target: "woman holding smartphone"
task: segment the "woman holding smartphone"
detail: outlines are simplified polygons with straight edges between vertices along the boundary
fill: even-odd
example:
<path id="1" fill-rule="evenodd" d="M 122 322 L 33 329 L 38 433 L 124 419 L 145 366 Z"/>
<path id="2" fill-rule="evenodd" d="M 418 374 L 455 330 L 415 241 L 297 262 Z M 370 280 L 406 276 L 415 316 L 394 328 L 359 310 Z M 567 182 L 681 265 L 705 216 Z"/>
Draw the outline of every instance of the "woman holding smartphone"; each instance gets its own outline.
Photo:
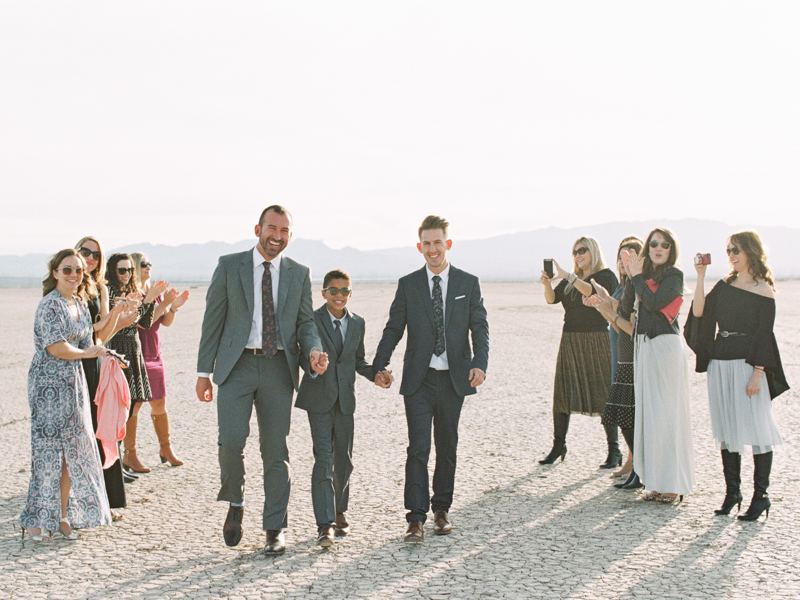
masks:
<path id="1" fill-rule="evenodd" d="M 148 401 L 154 428 L 160 444 L 159 456 L 162 463 L 168 462 L 172 466 L 179 466 L 184 464 L 174 453 L 171 447 L 169 424 L 166 406 L 166 388 L 164 364 L 161 353 L 160 326 L 169 327 L 174 320 L 180 307 L 185 303 L 189 296 L 188 289 L 180 294 L 173 288 L 155 299 L 157 304 L 150 327 L 139 326 L 138 332 L 151 390 L 151 397 Z M 131 253 L 137 276 L 145 293 L 150 290 L 152 264 L 146 255 L 139 253 Z M 133 416 L 137 418 L 143 403 L 138 401 L 133 408 Z"/>
<path id="2" fill-rule="evenodd" d="M 595 293 L 589 280 L 594 279 L 606 289 L 616 289 L 617 277 L 606 267 L 597 241 L 590 237 L 582 237 L 573 244 L 573 273 L 565 272 L 554 259 L 554 276 L 543 271 L 540 280 L 543 285 L 545 298 L 549 305 L 561 303 L 565 310 L 564 323 L 556 367 L 553 401 L 554 439 L 552 450 L 538 463 L 551 464 L 560 457 L 562 462 L 567 452 L 566 439 L 571 413 L 601 416 L 611 385 L 611 361 L 607 322 L 597 311 L 583 303 L 583 298 Z M 618 466 L 621 462 L 617 431 L 615 427 L 606 429 L 608 444 L 608 456 L 604 465 Z M 552 280 L 559 277 L 561 282 L 553 288 Z"/>
<path id="3" fill-rule="evenodd" d="M 694 462 L 689 400 L 688 367 L 678 330 L 677 317 L 683 293 L 684 279 L 682 271 L 676 267 L 678 252 L 675 236 L 666 228 L 656 228 L 648 235 L 645 247 L 640 254 L 624 251 L 622 257 L 637 296 L 634 338 L 634 385 L 635 407 L 634 432 L 634 469 L 647 489 L 641 499 L 670 503 L 682 500 L 682 496 L 691 492 L 695 483 Z"/>
<path id="4" fill-rule="evenodd" d="M 708 372 L 709 408 L 713 435 L 721 451 L 726 494 L 721 508 L 714 513 L 727 516 L 735 505 L 739 511 L 743 497 L 740 488 L 741 454 L 752 454 L 754 463 L 754 491 L 750 506 L 738 519 L 748 521 L 756 520 L 765 510 L 768 517 L 771 502 L 767 493 L 774 449 L 782 446 L 782 439 L 772 409 L 772 399 L 789 389 L 783 370 L 773 330 L 776 310 L 773 280 L 760 238 L 756 232 L 746 231 L 731 235 L 728 241 L 727 252 L 732 269 L 726 278 L 718 282 L 706 297 L 704 291 L 705 265 L 698 255 L 694 263 L 698 279 L 691 311 L 685 330 L 686 340 L 696 353 L 696 372 Z"/>
<path id="5" fill-rule="evenodd" d="M 122 302 L 137 307 L 138 321 L 121 330 L 107 343 L 108 347 L 124 355 L 130 363 L 129 367 L 123 370 L 129 385 L 131 397 L 131 410 L 133 411 L 136 402 L 147 402 L 152 396 L 137 329 L 137 323 L 144 327 L 148 327 L 152 324 L 155 307 L 154 300 L 167 289 L 169 284 L 161 281 L 150 287 L 146 294 L 142 294 L 131 256 L 123 253 L 117 253 L 110 256 L 107 263 L 108 287 L 109 300 L 112 305 Z M 134 414 L 127 420 L 122 466 L 137 473 L 145 473 L 151 471 L 138 460 L 135 447 L 137 424 L 137 418 Z"/>
<path id="6" fill-rule="evenodd" d="M 618 249 L 617 258 L 622 290 L 620 294 L 610 295 L 606 289 L 593 281 L 597 294 L 586 299 L 586 303 L 596 308 L 611 324 L 611 331 L 616 333 L 617 350 L 616 354 L 617 362 L 616 369 L 612 369 L 614 379 L 601 421 L 604 427 L 617 427 L 621 429 L 629 449 L 630 456 L 624 468 L 614 475 L 629 475 L 625 483 L 615 484 L 617 488 L 633 489 L 641 487 L 638 478 L 632 468 L 633 458 L 635 401 L 634 397 L 633 332 L 633 307 L 636 295 L 630 277 L 622 260 L 623 251 L 639 254 L 644 244 L 638 237 L 631 236 L 622 240 Z"/>

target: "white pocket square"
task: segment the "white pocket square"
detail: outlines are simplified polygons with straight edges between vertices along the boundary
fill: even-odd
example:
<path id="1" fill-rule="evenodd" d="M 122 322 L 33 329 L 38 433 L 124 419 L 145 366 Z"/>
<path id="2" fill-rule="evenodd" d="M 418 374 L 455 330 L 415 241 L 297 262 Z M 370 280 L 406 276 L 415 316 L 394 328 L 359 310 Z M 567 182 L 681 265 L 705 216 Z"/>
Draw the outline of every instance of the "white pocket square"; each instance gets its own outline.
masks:
<path id="1" fill-rule="evenodd" d="M 456 300 L 461 299 L 466 297 L 464 296 L 466 295 L 463 295 L 459 296 L 453 299 Z"/>

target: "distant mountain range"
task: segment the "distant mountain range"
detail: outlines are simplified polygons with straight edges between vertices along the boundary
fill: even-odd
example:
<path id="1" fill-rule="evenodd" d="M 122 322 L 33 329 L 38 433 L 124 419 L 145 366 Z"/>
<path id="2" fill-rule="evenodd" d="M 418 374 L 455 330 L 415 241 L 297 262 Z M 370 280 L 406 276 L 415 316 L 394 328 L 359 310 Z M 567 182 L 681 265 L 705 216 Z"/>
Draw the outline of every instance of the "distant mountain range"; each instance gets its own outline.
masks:
<path id="1" fill-rule="evenodd" d="M 612 265 L 618 242 L 628 234 L 643 237 L 656 226 L 667 226 L 678 236 L 680 254 L 679 261 L 689 278 L 693 278 L 692 258 L 696 252 L 710 252 L 713 258 L 708 276 L 717 277 L 729 272 L 725 251 L 727 236 L 737 230 L 721 222 L 688 219 L 639 222 L 615 222 L 579 228 L 547 228 L 477 240 L 455 240 L 448 256 L 452 263 L 477 275 L 486 281 L 525 281 L 538 280 L 544 258 L 554 258 L 566 269 L 570 270 L 572 242 L 584 235 L 595 237 L 602 246 L 606 262 Z M 364 251 L 353 248 L 331 249 L 319 240 L 294 239 L 288 247 L 285 254 L 311 267 L 313 279 L 319 281 L 328 270 L 342 267 L 357 281 L 392 281 L 409 272 L 422 266 L 423 261 L 415 246 Z M 204 283 L 210 281 L 219 256 L 252 248 L 256 242 L 253 238 L 234 243 L 209 242 L 202 244 L 186 244 L 178 246 L 156 245 L 145 242 L 111 250 L 127 252 L 139 251 L 146 254 L 154 264 L 154 277 L 175 282 Z M 800 264 L 792 259 L 800 236 L 800 229 L 785 227 L 759 227 L 759 232 L 768 250 L 769 262 L 775 276 L 784 279 L 800 277 Z M 0 287 L 38 286 L 43 276 L 49 254 L 31 254 L 19 257 L 8 255 L 0 257 Z"/>

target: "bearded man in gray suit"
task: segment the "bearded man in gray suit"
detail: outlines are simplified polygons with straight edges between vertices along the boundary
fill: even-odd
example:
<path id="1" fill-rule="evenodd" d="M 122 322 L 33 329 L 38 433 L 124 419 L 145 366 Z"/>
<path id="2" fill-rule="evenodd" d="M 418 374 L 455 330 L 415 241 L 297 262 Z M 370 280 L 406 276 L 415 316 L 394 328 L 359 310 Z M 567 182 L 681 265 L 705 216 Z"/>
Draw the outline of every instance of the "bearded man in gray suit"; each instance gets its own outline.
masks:
<path id="1" fill-rule="evenodd" d="M 421 269 L 401 278 L 373 364 L 376 381 L 381 386 L 391 383 L 391 372 L 386 370 L 393 351 L 407 330 L 408 334 L 400 392 L 404 396 L 409 442 L 405 472 L 406 478 L 404 495 L 408 526 L 404 538 L 407 542 L 424 540 L 423 526 L 430 508 L 434 511 L 434 533 L 441 535 L 451 532 L 449 515 L 454 489 L 459 418 L 465 396 L 476 393 L 476 387 L 483 384 L 488 363 L 489 339 L 488 321 L 478 278 L 451 265 L 445 257 L 453 242 L 448 237 L 448 221 L 432 215 L 425 218 L 418 231 L 420 241 L 417 245 L 427 264 Z M 427 465 L 431 447 L 431 428 L 436 450 L 436 461 L 430 497 Z"/>
<path id="2" fill-rule="evenodd" d="M 281 255 L 292 236 L 292 216 L 283 206 L 271 205 L 263 211 L 254 231 L 259 243 L 251 250 L 221 257 L 208 289 L 198 357 L 196 394 L 201 401 L 213 401 L 211 374 L 218 389 L 219 460 L 221 473 L 221 487 L 217 500 L 231 503 L 222 531 L 227 546 L 236 546 L 241 539 L 245 481 L 244 452 L 252 409 L 256 410 L 264 475 L 263 529 L 267 532 L 266 551 L 269 555 L 285 552 L 284 530 L 287 526 L 287 508 L 290 491 L 290 477 L 287 440 L 289 431 L 293 392 L 298 389 L 300 354 L 306 355 L 315 373 L 323 374 L 328 364 L 313 316 L 309 268 Z"/>

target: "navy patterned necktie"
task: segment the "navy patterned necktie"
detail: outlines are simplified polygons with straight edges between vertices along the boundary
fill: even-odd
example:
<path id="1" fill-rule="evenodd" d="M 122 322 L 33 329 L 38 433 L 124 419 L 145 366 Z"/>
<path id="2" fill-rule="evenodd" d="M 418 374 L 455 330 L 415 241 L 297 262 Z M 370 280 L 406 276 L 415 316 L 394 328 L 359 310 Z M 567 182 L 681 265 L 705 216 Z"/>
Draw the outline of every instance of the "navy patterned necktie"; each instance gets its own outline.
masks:
<path id="1" fill-rule="evenodd" d="M 442 290 L 440 285 L 441 277 L 435 274 L 432 278 L 433 282 L 432 299 L 434 315 L 435 334 L 436 338 L 434 353 L 437 357 L 442 355 L 445 351 L 444 311 L 443 306 Z"/>
<path id="2" fill-rule="evenodd" d="M 264 261 L 264 273 L 262 279 L 262 348 L 265 352 L 266 356 L 270 358 L 276 354 L 278 349 L 277 332 L 275 318 L 272 281 L 270 265 L 269 261 Z"/>
<path id="3" fill-rule="evenodd" d="M 341 323 L 339 319 L 334 320 L 335 332 L 334 339 L 336 347 L 337 357 L 341 357 L 343 350 L 343 338 L 341 330 Z"/>

